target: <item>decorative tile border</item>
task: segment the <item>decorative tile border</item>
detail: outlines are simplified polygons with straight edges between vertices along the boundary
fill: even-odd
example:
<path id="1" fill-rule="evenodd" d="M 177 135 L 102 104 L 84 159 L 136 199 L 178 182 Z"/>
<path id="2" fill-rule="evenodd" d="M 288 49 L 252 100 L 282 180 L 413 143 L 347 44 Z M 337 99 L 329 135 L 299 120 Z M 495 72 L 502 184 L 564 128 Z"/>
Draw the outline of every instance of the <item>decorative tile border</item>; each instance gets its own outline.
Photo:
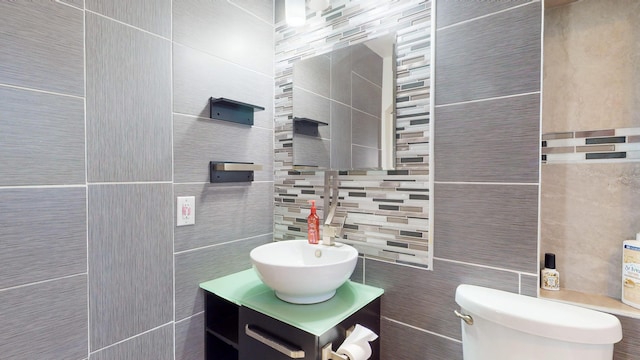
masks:
<path id="1" fill-rule="evenodd" d="M 333 221 L 344 222 L 343 241 L 355 245 L 362 254 L 391 261 L 429 268 L 432 260 L 428 230 L 429 188 L 428 184 L 430 101 L 431 2 L 422 0 L 344 0 L 332 2 L 332 7 L 320 13 L 308 15 L 306 26 L 299 28 L 288 28 L 283 22 L 276 25 L 274 158 L 275 164 L 275 218 L 274 237 L 278 240 L 306 238 L 307 231 L 306 218 L 309 212 L 308 200 L 315 199 L 319 205 L 319 214 L 322 218 L 322 200 L 324 176 L 322 172 L 292 170 L 292 66 L 295 61 L 310 57 L 395 32 L 397 37 L 396 122 L 396 171 L 357 171 L 341 172 L 338 214 Z"/>
<path id="2" fill-rule="evenodd" d="M 562 163 L 624 162 L 635 162 L 640 161 L 640 128 L 622 128 L 618 129 L 610 129 L 586 131 L 577 131 L 542 134 L 541 160 L 543 164 Z"/>

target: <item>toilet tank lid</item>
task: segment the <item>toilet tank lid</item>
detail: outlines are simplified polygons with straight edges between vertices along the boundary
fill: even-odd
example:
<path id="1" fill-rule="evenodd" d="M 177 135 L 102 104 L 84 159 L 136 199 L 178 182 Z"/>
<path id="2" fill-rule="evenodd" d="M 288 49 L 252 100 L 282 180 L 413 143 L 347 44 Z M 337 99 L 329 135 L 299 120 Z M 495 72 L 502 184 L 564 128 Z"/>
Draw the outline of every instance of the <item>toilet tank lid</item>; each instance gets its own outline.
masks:
<path id="1" fill-rule="evenodd" d="M 552 301 L 493 289 L 463 284 L 456 289 L 455 300 L 462 309 L 474 315 L 513 329 L 543 337 L 564 341 L 587 344 L 612 344 L 622 340 L 622 331 L 620 321 L 613 315 L 572 305 Z"/>

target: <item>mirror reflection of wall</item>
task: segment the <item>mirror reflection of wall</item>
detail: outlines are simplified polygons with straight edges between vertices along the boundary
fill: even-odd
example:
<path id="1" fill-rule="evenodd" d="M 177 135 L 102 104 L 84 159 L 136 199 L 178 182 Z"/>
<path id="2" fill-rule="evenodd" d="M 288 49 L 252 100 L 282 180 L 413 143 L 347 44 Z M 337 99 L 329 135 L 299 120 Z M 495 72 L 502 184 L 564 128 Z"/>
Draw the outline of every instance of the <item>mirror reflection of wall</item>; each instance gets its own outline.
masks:
<path id="1" fill-rule="evenodd" d="M 393 36 L 387 36 L 296 62 L 293 67 L 293 114 L 294 120 L 293 157 L 294 165 L 345 170 L 350 169 L 393 169 L 395 129 L 393 116 L 394 102 L 394 56 Z"/>

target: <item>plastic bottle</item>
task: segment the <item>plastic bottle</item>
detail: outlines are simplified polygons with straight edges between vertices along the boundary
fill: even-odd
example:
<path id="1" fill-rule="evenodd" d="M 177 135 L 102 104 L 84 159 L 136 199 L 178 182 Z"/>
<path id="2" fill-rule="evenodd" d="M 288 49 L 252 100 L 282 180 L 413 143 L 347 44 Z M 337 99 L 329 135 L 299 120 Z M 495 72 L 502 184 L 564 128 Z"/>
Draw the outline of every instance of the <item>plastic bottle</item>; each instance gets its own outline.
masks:
<path id="1" fill-rule="evenodd" d="M 640 308 L 640 232 L 636 236 L 636 240 L 627 240 L 623 242 L 622 276 L 622 291 L 621 298 L 622 302 L 633 307 Z"/>
<path id="2" fill-rule="evenodd" d="M 307 217 L 308 229 L 308 242 L 311 244 L 319 244 L 319 237 L 320 233 L 319 228 L 319 217 L 316 212 L 315 200 L 309 200 L 309 203 L 311 203 L 311 214 Z"/>
<path id="3" fill-rule="evenodd" d="M 560 274 L 556 269 L 555 258 L 555 254 L 549 253 L 545 253 L 545 268 L 541 271 L 542 289 L 549 290 L 560 290 Z"/>

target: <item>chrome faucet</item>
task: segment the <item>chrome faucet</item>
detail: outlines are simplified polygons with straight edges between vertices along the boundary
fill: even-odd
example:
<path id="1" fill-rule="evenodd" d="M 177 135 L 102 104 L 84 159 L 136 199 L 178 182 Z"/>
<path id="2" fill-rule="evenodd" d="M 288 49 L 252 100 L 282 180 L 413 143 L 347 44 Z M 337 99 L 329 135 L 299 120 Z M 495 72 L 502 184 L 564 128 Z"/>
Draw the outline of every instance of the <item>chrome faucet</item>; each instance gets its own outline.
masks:
<path id="1" fill-rule="evenodd" d="M 338 171 L 334 170 L 325 170 L 324 189 L 324 199 L 325 219 L 323 224 L 322 239 L 321 244 L 328 246 L 335 246 L 335 238 L 340 236 L 341 232 L 341 226 L 339 227 L 332 225 L 336 210 L 339 198 L 338 177 Z"/>

